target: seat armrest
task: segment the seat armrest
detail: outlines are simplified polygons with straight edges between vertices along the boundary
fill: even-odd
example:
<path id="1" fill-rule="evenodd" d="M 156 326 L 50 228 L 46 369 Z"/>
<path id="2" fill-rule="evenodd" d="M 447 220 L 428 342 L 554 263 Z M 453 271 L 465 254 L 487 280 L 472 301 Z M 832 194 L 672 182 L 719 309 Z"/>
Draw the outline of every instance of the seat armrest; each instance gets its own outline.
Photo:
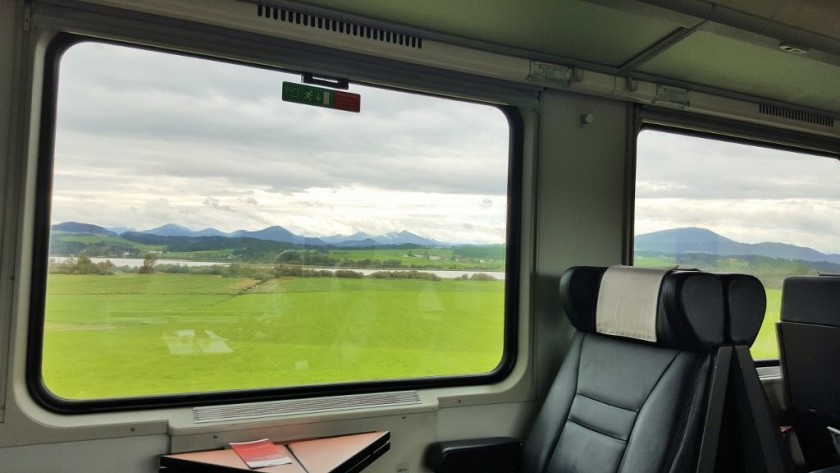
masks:
<path id="1" fill-rule="evenodd" d="M 827 468 L 818 470 L 810 472 L 811 473 L 840 473 L 840 466 L 835 466 Z"/>
<path id="2" fill-rule="evenodd" d="M 467 473 L 471 472 L 484 473 L 512 473 L 518 468 L 523 442 L 518 440 L 506 437 L 486 438 L 450 441 L 434 443 L 427 450 L 425 457 L 425 465 L 436 473 Z"/>

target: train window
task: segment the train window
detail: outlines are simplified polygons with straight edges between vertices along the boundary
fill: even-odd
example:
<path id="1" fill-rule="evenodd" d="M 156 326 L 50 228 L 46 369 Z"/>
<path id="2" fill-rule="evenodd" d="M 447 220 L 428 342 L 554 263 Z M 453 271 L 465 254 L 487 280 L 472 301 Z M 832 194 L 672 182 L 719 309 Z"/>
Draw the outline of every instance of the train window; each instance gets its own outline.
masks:
<path id="1" fill-rule="evenodd" d="M 498 375 L 507 357 L 506 278 L 510 128 L 506 112 L 495 106 L 352 84 L 349 93 L 361 94 L 361 114 L 283 101 L 281 83 L 302 81 L 297 74 L 100 42 L 82 42 L 69 47 L 59 61 L 51 190 L 48 194 L 49 243 L 42 245 L 45 299 L 33 316 L 42 322 L 39 375 L 46 391 L 60 402 L 109 400 L 289 388 L 301 393 L 330 386 L 372 389 L 393 383 L 447 383 Z"/>
<path id="2" fill-rule="evenodd" d="M 840 171 L 840 165 L 833 159 L 754 145 L 647 129 L 638 136 L 635 213 L 634 264 L 640 266 L 680 266 L 720 272 L 738 272 L 752 274 L 762 281 L 766 289 L 768 305 L 764 323 L 751 351 L 755 359 L 778 359 L 775 324 L 779 319 L 782 280 L 790 274 L 840 273 L 840 188 L 836 184 Z"/>

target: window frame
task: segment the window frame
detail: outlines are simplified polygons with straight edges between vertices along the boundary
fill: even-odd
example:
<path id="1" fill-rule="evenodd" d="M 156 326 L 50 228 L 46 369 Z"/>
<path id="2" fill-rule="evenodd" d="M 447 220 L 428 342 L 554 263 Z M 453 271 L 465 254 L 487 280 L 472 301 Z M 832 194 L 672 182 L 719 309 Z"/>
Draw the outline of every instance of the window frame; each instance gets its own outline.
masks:
<path id="1" fill-rule="evenodd" d="M 458 102 L 475 103 L 497 107 L 507 119 L 509 128 L 505 281 L 504 326 L 502 358 L 495 370 L 484 374 L 376 381 L 366 381 L 338 384 L 209 392 L 94 400 L 67 400 L 53 395 L 44 384 L 42 366 L 43 358 L 46 293 L 49 257 L 50 218 L 55 147 L 57 102 L 60 64 L 63 53 L 79 43 L 90 42 L 116 45 L 233 64 L 299 74 L 303 72 L 294 70 L 192 52 L 62 32 L 50 41 L 45 54 L 38 143 L 32 269 L 26 355 L 25 380 L 30 395 L 37 404 L 50 411 L 61 414 L 85 414 L 101 412 L 154 409 L 227 403 L 236 403 L 377 392 L 493 384 L 502 381 L 511 374 L 517 361 L 520 317 L 519 311 L 523 186 L 524 119 L 518 107 L 428 93 L 406 87 L 387 86 L 356 80 L 351 81 L 366 86 L 428 95 Z"/>
<path id="2" fill-rule="evenodd" d="M 626 189 L 627 189 L 626 226 L 624 264 L 633 266 L 634 254 L 635 215 L 638 154 L 638 140 L 641 133 L 648 130 L 699 138 L 812 155 L 816 157 L 824 157 L 840 161 L 840 139 L 806 133 L 723 118 L 697 115 L 685 112 L 638 105 L 634 111 L 634 131 L 631 135 L 632 143 L 628 148 L 629 156 Z M 755 360 L 755 367 L 780 366 L 779 358 Z"/>

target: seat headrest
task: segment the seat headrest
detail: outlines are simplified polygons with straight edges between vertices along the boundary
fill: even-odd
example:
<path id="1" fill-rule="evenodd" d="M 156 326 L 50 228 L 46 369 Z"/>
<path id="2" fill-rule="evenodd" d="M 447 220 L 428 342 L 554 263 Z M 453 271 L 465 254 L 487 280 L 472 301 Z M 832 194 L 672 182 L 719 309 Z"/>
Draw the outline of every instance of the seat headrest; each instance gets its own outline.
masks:
<path id="1" fill-rule="evenodd" d="M 560 290 L 563 307 L 572 324 L 580 331 L 636 339 L 671 348 L 698 351 L 706 350 L 724 343 L 725 312 L 723 291 L 721 279 L 712 274 L 695 271 L 672 270 L 668 271 L 626 267 L 587 267 L 571 267 L 561 276 Z M 611 327 L 612 317 L 617 315 L 631 319 L 629 331 L 624 329 L 628 326 Z M 607 317 L 606 328 L 603 321 L 598 323 L 603 316 Z M 602 312 L 598 305 L 604 305 L 607 313 Z M 641 328 L 641 337 L 633 334 Z"/>
<path id="2" fill-rule="evenodd" d="M 840 326 L 840 276 L 790 276 L 784 280 L 782 293 L 781 316 L 782 321 L 832 326 L 836 327 Z"/>
<path id="3" fill-rule="evenodd" d="M 718 274 L 722 281 L 724 291 L 726 308 L 726 343 L 737 345 L 751 346 L 757 336 L 763 322 L 766 309 L 766 294 L 762 283 L 754 276 L 742 274 Z"/>

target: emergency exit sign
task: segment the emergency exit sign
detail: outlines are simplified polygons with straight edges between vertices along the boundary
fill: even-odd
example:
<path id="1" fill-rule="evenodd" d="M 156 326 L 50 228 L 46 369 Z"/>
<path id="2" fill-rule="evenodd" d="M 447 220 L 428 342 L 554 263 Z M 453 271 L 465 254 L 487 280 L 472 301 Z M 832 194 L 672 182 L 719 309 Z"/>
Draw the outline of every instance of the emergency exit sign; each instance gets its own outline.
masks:
<path id="1" fill-rule="evenodd" d="M 356 94 L 289 82 L 283 82 L 282 89 L 282 100 L 289 102 L 335 109 L 353 112 L 360 112 L 360 95 Z"/>

